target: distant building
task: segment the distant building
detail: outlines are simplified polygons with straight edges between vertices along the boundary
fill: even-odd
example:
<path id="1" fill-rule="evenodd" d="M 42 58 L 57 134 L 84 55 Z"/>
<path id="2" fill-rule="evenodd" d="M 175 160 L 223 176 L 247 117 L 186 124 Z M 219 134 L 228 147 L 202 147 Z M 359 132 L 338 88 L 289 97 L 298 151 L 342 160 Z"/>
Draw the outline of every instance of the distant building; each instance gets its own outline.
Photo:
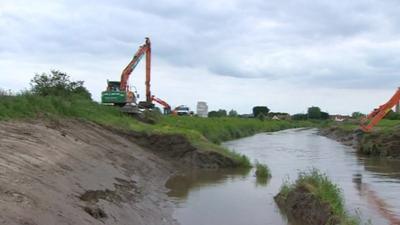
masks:
<path id="1" fill-rule="evenodd" d="M 207 117 L 208 115 L 208 106 L 206 102 L 200 101 L 197 104 L 197 110 L 196 114 L 200 117 Z"/>
<path id="2" fill-rule="evenodd" d="M 330 115 L 330 119 L 335 120 L 333 121 L 341 122 L 351 119 L 351 117 L 347 115 L 342 115 L 339 114 L 335 115 Z"/>
<path id="3" fill-rule="evenodd" d="M 396 105 L 395 110 L 395 112 L 398 113 L 400 113 L 400 102 Z"/>

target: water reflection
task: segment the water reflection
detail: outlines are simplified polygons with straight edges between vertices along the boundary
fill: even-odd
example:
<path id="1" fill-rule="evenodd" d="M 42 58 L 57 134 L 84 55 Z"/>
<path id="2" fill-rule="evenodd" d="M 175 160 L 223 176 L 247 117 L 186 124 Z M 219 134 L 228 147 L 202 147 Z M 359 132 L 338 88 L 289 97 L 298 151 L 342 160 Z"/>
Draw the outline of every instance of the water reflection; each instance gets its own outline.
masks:
<path id="1" fill-rule="evenodd" d="M 256 187 L 263 187 L 267 186 L 270 180 L 270 178 L 268 177 L 256 177 Z"/>
<path id="2" fill-rule="evenodd" d="M 241 169 L 232 169 L 210 170 L 197 170 L 187 171 L 186 173 L 177 175 L 169 179 L 165 185 L 169 189 L 168 196 L 183 200 L 187 198 L 190 191 L 192 190 L 199 189 L 205 186 L 213 186 L 230 181 L 239 180 L 246 178 L 249 174 L 251 170 L 250 168 L 245 168 Z"/>
<path id="3" fill-rule="evenodd" d="M 373 174 L 382 178 L 389 178 L 393 179 L 392 182 L 400 182 L 400 162 L 399 160 L 389 159 L 369 158 L 361 157 L 358 159 L 367 171 L 373 172 Z"/>
<path id="4" fill-rule="evenodd" d="M 183 225 L 240 225 L 244 224 L 261 225 L 269 224 L 278 225 L 288 225 L 287 217 L 281 214 L 272 198 L 278 193 L 282 182 L 288 179 L 292 180 L 296 178 L 299 171 L 316 168 L 327 174 L 343 191 L 343 195 L 346 201 L 346 207 L 350 214 L 359 215 L 364 223 L 371 219 L 372 223 L 377 225 L 394 224 L 400 224 L 400 196 L 398 192 L 400 188 L 400 161 L 365 158 L 357 156 L 354 149 L 322 136 L 317 135 L 317 130 L 305 130 L 296 129 L 266 134 L 259 134 L 251 137 L 225 143 L 225 146 L 248 156 L 251 161 L 257 160 L 268 165 L 272 172 L 272 178 L 267 180 L 257 179 L 254 175 L 254 170 L 240 171 L 192 171 L 187 174 L 174 177 L 165 184 L 171 189 L 169 196 L 177 201 L 177 206 L 174 217 Z"/>

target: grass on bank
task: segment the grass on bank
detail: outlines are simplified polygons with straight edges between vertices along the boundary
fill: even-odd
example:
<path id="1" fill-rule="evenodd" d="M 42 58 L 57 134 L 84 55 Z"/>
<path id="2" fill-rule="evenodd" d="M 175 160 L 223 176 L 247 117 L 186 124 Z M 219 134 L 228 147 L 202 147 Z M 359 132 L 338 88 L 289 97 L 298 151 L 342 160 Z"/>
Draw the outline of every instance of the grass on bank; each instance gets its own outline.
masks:
<path id="1" fill-rule="evenodd" d="M 189 139 L 193 145 L 201 149 L 218 152 L 233 159 L 241 165 L 245 167 L 251 166 L 249 159 L 242 155 L 231 151 L 218 145 L 220 142 L 251 135 L 258 132 L 275 131 L 289 128 L 310 126 L 314 126 L 312 123 L 304 121 L 262 121 L 255 119 L 233 118 L 209 118 L 187 117 L 165 116 L 160 117 L 160 121 L 152 125 L 141 122 L 127 115 L 120 112 L 116 107 L 104 106 L 78 95 L 64 96 L 39 96 L 26 93 L 15 96 L 3 95 L 0 96 L 0 120 L 31 119 L 41 118 L 46 119 L 75 118 L 90 121 L 102 125 L 128 130 L 147 133 L 174 134 L 179 134 L 183 135 Z"/>
<path id="2" fill-rule="evenodd" d="M 166 116 L 161 119 L 159 126 L 166 127 L 173 127 L 174 129 L 193 130 L 200 132 L 205 137 L 212 142 L 218 144 L 222 142 L 252 135 L 261 132 L 272 132 L 290 128 L 309 127 L 315 127 L 319 123 L 310 121 L 266 120 L 262 121 L 257 119 L 249 118 L 228 117 L 216 118 L 186 117 L 188 116 Z"/>
<path id="3" fill-rule="evenodd" d="M 396 120 L 382 119 L 373 129 L 373 131 L 384 132 L 390 132 L 394 130 L 392 129 L 399 128 L 400 126 L 400 120 Z M 352 132 L 360 128 L 360 121 L 358 120 L 352 119 L 354 120 L 344 121 L 346 122 L 333 123 L 329 124 L 329 126 L 333 125 L 337 127 L 344 132 Z"/>
<path id="4" fill-rule="evenodd" d="M 344 199 L 340 188 L 329 179 L 327 175 L 314 168 L 308 171 L 299 173 L 297 180 L 293 183 L 286 181 L 281 187 L 280 192 L 285 199 L 289 193 L 295 189 L 301 187 L 305 188 L 318 199 L 322 202 L 326 203 L 330 206 L 332 211 L 334 215 L 341 219 L 341 225 L 356 225 L 361 223 L 358 219 L 348 215 L 344 207 Z"/>
<path id="5" fill-rule="evenodd" d="M 256 169 L 255 174 L 258 179 L 266 179 L 271 177 L 271 173 L 270 170 L 266 164 L 259 163 L 257 160 L 255 163 L 255 167 Z"/>

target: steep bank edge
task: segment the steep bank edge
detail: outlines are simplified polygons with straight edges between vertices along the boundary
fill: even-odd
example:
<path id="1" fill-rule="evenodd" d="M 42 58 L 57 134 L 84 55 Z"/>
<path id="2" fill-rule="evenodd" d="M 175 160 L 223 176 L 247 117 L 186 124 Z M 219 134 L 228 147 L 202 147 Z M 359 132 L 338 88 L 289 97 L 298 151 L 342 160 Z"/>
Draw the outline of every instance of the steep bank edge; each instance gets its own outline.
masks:
<path id="1" fill-rule="evenodd" d="M 323 224 L 328 225 L 340 224 L 340 219 L 336 217 L 333 213 L 331 208 L 329 204 L 322 202 L 318 199 L 304 186 L 299 186 L 292 190 L 286 194 L 280 193 L 273 198 L 279 207 L 288 217 L 290 221 L 295 221 L 300 224 L 319 225 Z"/>
<path id="2" fill-rule="evenodd" d="M 27 121 L 0 122 L 0 200 L 1 220 L 2 224 L 112 224 L 144 224 L 148 225 L 165 224 L 178 224 L 172 217 L 172 206 L 165 194 L 167 190 L 164 186 L 167 179 L 177 171 L 176 165 L 183 161 L 185 165 L 192 165 L 202 167 L 230 166 L 232 162 L 208 152 L 200 154 L 181 137 L 174 137 L 137 134 L 128 133 L 123 136 L 93 123 L 74 120 L 62 120 L 58 121 Z M 137 142 L 144 146 L 151 146 L 152 152 L 139 146 Z M 211 158 L 212 163 L 207 162 Z"/>
<path id="3" fill-rule="evenodd" d="M 393 158 L 400 159 L 400 129 L 393 129 L 389 131 L 383 131 L 377 130 L 370 133 L 362 133 L 355 131 L 351 131 L 343 129 L 338 126 L 333 126 L 321 129 L 320 130 L 320 134 L 328 137 L 338 141 L 344 144 L 352 147 L 356 149 L 358 153 L 369 156 L 383 157 L 388 158 Z"/>

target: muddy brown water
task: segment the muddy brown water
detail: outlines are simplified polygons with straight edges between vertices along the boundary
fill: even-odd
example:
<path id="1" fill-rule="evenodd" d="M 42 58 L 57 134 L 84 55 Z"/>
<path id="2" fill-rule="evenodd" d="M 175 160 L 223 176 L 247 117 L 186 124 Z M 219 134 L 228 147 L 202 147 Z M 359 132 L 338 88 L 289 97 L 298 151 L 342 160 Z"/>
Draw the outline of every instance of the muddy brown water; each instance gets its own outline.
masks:
<path id="1" fill-rule="evenodd" d="M 174 216 L 182 225 L 241 225 L 245 224 L 258 225 L 282 225 L 291 224 L 276 206 L 273 197 L 278 193 L 283 181 L 287 179 L 294 180 L 300 170 L 316 168 L 326 173 L 342 190 L 348 212 L 353 215 L 360 217 L 364 223 L 380 225 L 389 224 L 400 224 L 400 161 L 396 160 L 369 159 L 357 156 L 354 150 L 335 141 L 319 135 L 316 129 L 292 129 L 278 132 L 258 134 L 250 137 L 224 143 L 226 147 L 246 155 L 252 160 L 257 160 L 268 165 L 272 172 L 272 178 L 267 181 L 257 180 L 254 176 L 254 170 L 193 171 L 171 178 L 166 185 L 170 189 L 169 196 L 176 204 Z"/>

